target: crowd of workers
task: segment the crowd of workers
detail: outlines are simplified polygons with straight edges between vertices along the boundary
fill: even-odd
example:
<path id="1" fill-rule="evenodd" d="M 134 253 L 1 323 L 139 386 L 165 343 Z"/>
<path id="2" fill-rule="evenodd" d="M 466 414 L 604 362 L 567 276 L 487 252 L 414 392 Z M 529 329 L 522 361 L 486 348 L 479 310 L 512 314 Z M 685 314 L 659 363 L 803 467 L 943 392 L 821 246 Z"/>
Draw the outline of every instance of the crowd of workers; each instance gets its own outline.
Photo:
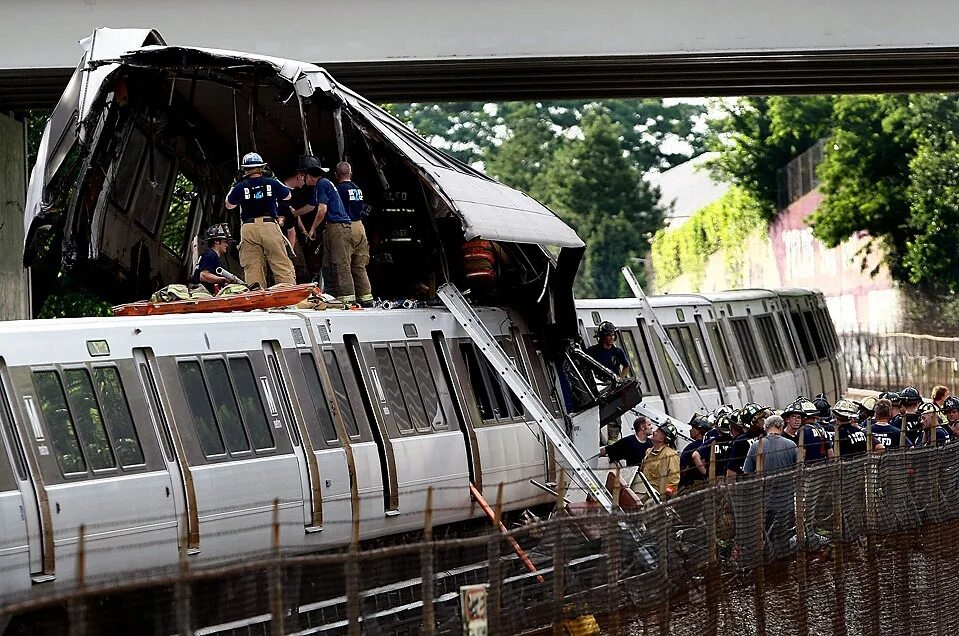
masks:
<path id="1" fill-rule="evenodd" d="M 734 479 L 758 473 L 771 473 L 787 469 L 797 464 L 850 459 L 870 452 L 879 454 L 891 449 L 945 444 L 959 440 L 959 398 L 950 396 L 947 387 L 935 387 L 931 399 L 924 399 L 915 387 L 907 387 L 898 392 L 889 391 L 860 400 L 842 399 L 831 405 L 823 394 L 811 399 L 802 396 L 778 410 L 758 403 L 747 403 L 738 410 L 726 404 L 708 413 L 695 413 L 689 422 L 691 438 L 681 450 L 677 450 L 678 431 L 670 422 L 653 428 L 645 416 L 637 416 L 633 422 L 634 433 L 620 438 L 617 422 L 607 427 L 608 444 L 600 448 L 600 455 L 622 465 L 640 467 L 630 486 L 642 496 L 652 487 L 662 499 L 693 490 L 716 478 Z M 628 359 L 615 344 L 616 330 L 612 324 L 603 322 L 596 331 L 597 344 L 587 350 L 594 358 L 622 378 L 629 374 Z"/>
<path id="2" fill-rule="evenodd" d="M 239 208 L 240 238 L 238 249 L 244 284 L 266 288 L 270 277 L 275 284 L 318 282 L 328 294 L 348 305 L 373 306 L 373 297 L 367 270 L 370 253 L 363 220 L 369 212 L 362 191 L 352 180 L 352 168 L 348 162 L 339 162 L 331 172 L 336 184 L 324 175 L 327 171 L 314 156 L 301 156 L 295 170 L 282 181 L 268 175 L 267 163 L 256 152 L 246 154 L 241 161 L 242 178 L 232 187 L 224 203 L 228 210 Z M 196 265 L 191 282 L 216 293 L 220 287 L 235 281 L 223 269 L 221 260 L 233 239 L 228 223 L 221 223 L 208 228 L 205 237 L 207 248 Z"/>

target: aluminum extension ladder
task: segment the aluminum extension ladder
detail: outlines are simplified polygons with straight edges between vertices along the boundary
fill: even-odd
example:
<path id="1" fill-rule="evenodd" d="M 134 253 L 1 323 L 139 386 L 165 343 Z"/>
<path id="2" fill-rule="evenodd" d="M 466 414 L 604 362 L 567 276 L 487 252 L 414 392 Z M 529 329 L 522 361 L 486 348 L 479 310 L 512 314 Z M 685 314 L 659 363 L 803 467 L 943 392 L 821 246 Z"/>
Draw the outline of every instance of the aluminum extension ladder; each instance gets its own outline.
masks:
<path id="1" fill-rule="evenodd" d="M 590 494 L 607 512 L 612 513 L 616 507 L 610 494 L 593 472 L 564 430 L 556 422 L 550 412 L 463 296 L 456 286 L 446 282 L 436 291 L 440 298 L 495 370 L 518 398 L 553 445 L 571 477 L 585 492 Z"/>
<path id="2" fill-rule="evenodd" d="M 631 269 L 626 265 L 621 271 L 635 296 L 641 303 L 644 311 L 648 317 L 648 323 L 654 334 L 661 342 L 665 352 L 675 366 L 682 380 L 688 389 L 695 397 L 704 413 L 708 410 L 707 406 L 699 390 L 681 357 L 659 321 L 655 316 L 655 313 L 647 297 Z"/>

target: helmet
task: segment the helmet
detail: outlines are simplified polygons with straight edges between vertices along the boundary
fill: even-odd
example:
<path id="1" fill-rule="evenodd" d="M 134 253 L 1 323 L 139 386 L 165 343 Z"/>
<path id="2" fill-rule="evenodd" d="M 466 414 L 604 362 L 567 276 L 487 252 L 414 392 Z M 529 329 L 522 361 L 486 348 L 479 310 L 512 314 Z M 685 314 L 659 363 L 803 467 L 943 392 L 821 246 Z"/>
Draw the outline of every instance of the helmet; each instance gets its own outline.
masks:
<path id="1" fill-rule="evenodd" d="M 798 414 L 799 415 L 805 415 L 802 403 L 803 402 L 797 401 L 788 405 L 783 409 L 781 414 L 784 418 L 790 415 Z"/>
<path id="2" fill-rule="evenodd" d="M 879 397 L 882 398 L 888 399 L 892 404 L 897 406 L 901 404 L 901 397 L 898 392 L 892 391 L 881 393 Z"/>
<path id="3" fill-rule="evenodd" d="M 677 431 L 675 427 L 672 423 L 667 421 L 656 428 L 662 432 L 666 439 L 667 444 L 671 446 L 675 443 L 677 436 Z"/>
<path id="4" fill-rule="evenodd" d="M 916 388 L 912 387 L 906 387 L 901 391 L 899 395 L 903 403 L 910 403 L 919 402 L 921 398 L 920 394 Z"/>
<path id="5" fill-rule="evenodd" d="M 730 415 L 726 414 L 721 414 L 723 415 L 718 416 L 715 423 L 715 428 L 725 435 L 730 435 Z"/>
<path id="6" fill-rule="evenodd" d="M 860 409 L 865 411 L 870 414 L 874 413 L 877 400 L 875 397 L 869 396 L 860 401 L 859 404 Z"/>
<path id="7" fill-rule="evenodd" d="M 316 157 L 309 155 L 305 155 L 300 157 L 299 156 L 297 170 L 303 172 L 316 176 L 320 175 L 327 170 L 322 167 L 320 162 Z"/>
<path id="8" fill-rule="evenodd" d="M 923 402 L 916 411 L 920 414 L 926 414 L 928 413 L 937 414 L 941 411 L 938 406 L 932 402 Z"/>
<path id="9" fill-rule="evenodd" d="M 831 411 L 836 416 L 848 419 L 852 419 L 858 417 L 858 408 L 856 404 L 850 400 L 840 399 L 832 406 Z"/>
<path id="10" fill-rule="evenodd" d="M 959 410 L 959 397 L 951 396 L 946 398 L 943 404 L 942 409 L 943 412 L 947 412 L 951 410 Z"/>
<path id="11" fill-rule="evenodd" d="M 595 337 L 597 340 L 605 336 L 611 335 L 615 335 L 618 333 L 618 329 L 611 322 L 607 321 L 603 321 L 597 328 L 595 335 Z"/>
<path id="12" fill-rule="evenodd" d="M 709 431 L 712 427 L 712 424 L 707 417 L 699 413 L 694 413 L 689 422 L 690 427 L 705 432 Z"/>
<path id="13" fill-rule="evenodd" d="M 231 232 L 228 223 L 221 223 L 210 226 L 205 233 L 204 239 L 209 242 L 220 240 L 232 240 Z"/>
<path id="14" fill-rule="evenodd" d="M 757 416 L 769 410 L 768 408 L 757 403 L 748 403 L 740 410 L 740 421 L 742 428 L 746 429 L 750 427 Z"/>
<path id="15" fill-rule="evenodd" d="M 241 163 L 241 169 L 246 170 L 265 167 L 266 163 L 260 155 L 254 151 L 243 156 Z"/>
<path id="16" fill-rule="evenodd" d="M 812 401 L 818 411 L 818 415 L 822 418 L 828 418 L 830 415 L 830 405 L 824 394 L 820 394 Z M 855 410 L 853 411 L 854 415 L 858 414 L 858 407 L 851 405 Z M 852 403 L 848 400 L 839 400 L 847 402 Z"/>

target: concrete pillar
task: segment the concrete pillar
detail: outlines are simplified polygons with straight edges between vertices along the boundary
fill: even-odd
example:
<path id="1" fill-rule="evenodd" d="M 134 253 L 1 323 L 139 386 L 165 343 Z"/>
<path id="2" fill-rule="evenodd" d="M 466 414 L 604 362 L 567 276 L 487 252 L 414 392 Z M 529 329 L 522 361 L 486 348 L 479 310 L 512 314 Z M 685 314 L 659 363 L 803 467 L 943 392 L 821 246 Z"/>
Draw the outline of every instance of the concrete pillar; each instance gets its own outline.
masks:
<path id="1" fill-rule="evenodd" d="M 25 124 L 5 114 L 0 114 L 0 320 L 26 319 L 30 317 L 29 271 L 23 268 L 22 261 L 24 235 L 23 216 L 25 201 L 27 168 Z"/>

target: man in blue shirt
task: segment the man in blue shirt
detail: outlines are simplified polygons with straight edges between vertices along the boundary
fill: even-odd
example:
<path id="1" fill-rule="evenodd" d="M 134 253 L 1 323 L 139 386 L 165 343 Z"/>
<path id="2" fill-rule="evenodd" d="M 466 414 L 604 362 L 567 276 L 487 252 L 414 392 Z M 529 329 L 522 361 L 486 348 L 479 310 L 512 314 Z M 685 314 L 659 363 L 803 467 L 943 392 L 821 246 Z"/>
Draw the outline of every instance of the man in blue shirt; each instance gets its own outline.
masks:
<path id="1" fill-rule="evenodd" d="M 625 352 L 614 344 L 618 336 L 618 330 L 610 321 L 603 321 L 597 328 L 595 337 L 599 342 L 585 350 L 587 354 L 618 376 L 624 378 L 630 376 L 630 365 Z"/>
<path id="2" fill-rule="evenodd" d="M 266 164 L 258 153 L 248 153 L 242 158 L 241 167 L 245 177 L 232 188 L 226 199 L 225 207 L 232 210 L 239 206 L 241 219 L 240 264 L 244 271 L 244 278 L 248 285 L 259 284 L 262 288 L 267 286 L 266 267 L 271 271 L 275 283 L 296 284 L 293 264 L 287 252 L 287 245 L 277 221 L 278 215 L 278 202 L 291 199 L 290 189 L 274 178 L 265 176 L 263 172 Z"/>
<path id="3" fill-rule="evenodd" d="M 634 421 L 634 435 L 627 436 L 612 444 L 600 448 L 600 456 L 608 457 L 610 462 L 617 462 L 625 459 L 627 466 L 640 466 L 646 454 L 653 444 L 648 435 L 648 422 L 645 416 L 638 416 Z"/>
<path id="4" fill-rule="evenodd" d="M 373 299 L 366 268 L 369 262 L 369 249 L 364 227 L 360 221 L 354 222 L 343 203 L 340 193 L 330 180 L 323 177 L 321 173 L 310 170 L 307 175 L 307 185 L 314 187 L 314 196 L 310 203 L 316 206 L 317 212 L 307 236 L 310 240 L 315 239 L 320 224 L 325 222 L 326 226 L 323 232 L 323 265 L 330 277 L 325 277 L 326 291 L 345 303 L 359 303 L 364 306 L 372 306 Z M 351 177 L 351 170 L 348 163 L 342 162 L 336 166 L 338 173 L 344 168 L 347 182 Z"/>
<path id="5" fill-rule="evenodd" d="M 230 282 L 224 277 L 217 274 L 217 270 L 222 267 L 221 258 L 227 253 L 229 243 L 233 241 L 227 223 L 212 225 L 207 231 L 205 237 L 207 248 L 198 261 L 190 282 L 195 285 L 202 284 L 213 296 L 219 291 L 219 287 Z"/>

